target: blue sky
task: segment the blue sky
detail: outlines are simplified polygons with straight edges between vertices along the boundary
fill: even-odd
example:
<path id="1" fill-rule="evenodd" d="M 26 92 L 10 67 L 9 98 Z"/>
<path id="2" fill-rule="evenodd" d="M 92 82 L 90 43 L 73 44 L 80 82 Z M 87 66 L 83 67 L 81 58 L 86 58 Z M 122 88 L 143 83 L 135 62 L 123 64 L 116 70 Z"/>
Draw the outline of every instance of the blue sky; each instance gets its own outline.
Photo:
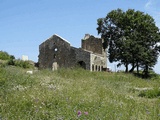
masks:
<path id="1" fill-rule="evenodd" d="M 88 33 L 93 35 L 98 36 L 96 28 L 97 28 L 97 19 L 106 16 L 108 12 L 115 9 L 120 8 L 125 11 L 125 10 L 130 9 L 140 10 L 141 11 L 149 14 L 155 19 L 156 25 L 160 28 L 160 0 L 0 0 L 0 49 L 9 53 L 13 55 L 17 58 L 21 58 L 22 55 L 28 55 L 30 60 L 38 61 L 39 45 L 54 34 L 57 34 L 68 40 L 72 46 L 79 47 L 81 46 L 81 40 L 84 36 L 84 34 Z M 158 63 L 154 69 L 157 73 L 160 73 L 160 68 L 159 70 L 160 62 L 160 58 Z M 107 63 L 114 70 L 115 63 L 113 64 Z"/>

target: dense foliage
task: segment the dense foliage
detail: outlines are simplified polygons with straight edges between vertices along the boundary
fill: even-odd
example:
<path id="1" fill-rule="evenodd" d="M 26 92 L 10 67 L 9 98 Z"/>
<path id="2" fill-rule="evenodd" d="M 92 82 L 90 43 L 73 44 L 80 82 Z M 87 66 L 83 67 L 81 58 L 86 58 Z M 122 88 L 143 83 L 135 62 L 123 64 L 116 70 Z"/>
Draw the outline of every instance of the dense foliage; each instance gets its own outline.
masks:
<path id="1" fill-rule="evenodd" d="M 7 52 L 1 51 L 0 52 L 0 59 L 3 60 L 7 60 L 14 59 L 16 58 L 12 55 L 9 55 Z"/>
<path id="2" fill-rule="evenodd" d="M 118 10 L 113 10 L 107 14 L 106 18 L 101 18 L 97 20 L 98 28 L 97 27 L 98 32 L 102 37 L 105 40 L 104 45 L 106 49 L 108 46 L 109 60 L 111 62 L 119 62 L 118 66 L 123 65 L 126 67 L 126 72 L 130 71 L 131 73 L 136 67 L 137 69 L 137 73 L 139 72 L 139 68 L 142 68 L 146 77 L 148 76 L 149 69 L 151 69 L 156 64 L 160 50 L 160 46 L 158 44 L 160 41 L 160 33 L 158 28 L 155 24 L 154 19 L 149 15 L 139 11 L 136 11 L 132 9 L 130 9 L 125 12 L 120 9 L 116 9 Z M 132 67 L 131 70 L 127 70 L 129 65 L 133 66 Z"/>
<path id="3" fill-rule="evenodd" d="M 17 59 L 19 60 L 12 60 L 7 63 L 10 65 L 12 65 L 24 68 L 33 68 L 35 66 L 29 62 L 31 61 L 25 61 L 21 60 Z"/>

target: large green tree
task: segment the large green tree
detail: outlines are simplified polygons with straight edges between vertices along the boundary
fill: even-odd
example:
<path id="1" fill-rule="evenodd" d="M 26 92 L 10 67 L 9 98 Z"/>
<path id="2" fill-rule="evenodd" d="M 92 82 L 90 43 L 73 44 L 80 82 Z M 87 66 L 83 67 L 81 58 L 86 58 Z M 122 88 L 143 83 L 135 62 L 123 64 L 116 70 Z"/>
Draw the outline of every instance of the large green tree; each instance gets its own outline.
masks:
<path id="1" fill-rule="evenodd" d="M 109 60 L 111 62 L 119 62 L 118 66 L 120 65 L 124 65 L 126 69 L 125 71 L 127 72 L 131 72 L 136 68 L 137 68 L 137 72 L 139 72 L 139 68 L 143 68 L 145 74 L 147 77 L 149 69 L 153 67 L 156 63 L 159 55 L 160 47 L 158 44 L 160 41 L 160 34 L 159 29 L 155 24 L 154 19 L 149 15 L 142 12 L 133 10 L 134 9 L 128 9 L 127 11 L 123 11 L 120 9 L 116 9 L 118 10 L 113 10 L 107 14 L 108 15 L 104 18 L 99 18 L 97 21 L 98 26 L 97 28 L 98 32 L 104 40 L 104 48 L 108 48 Z M 129 70 L 127 69 L 130 64 L 133 67 Z"/>

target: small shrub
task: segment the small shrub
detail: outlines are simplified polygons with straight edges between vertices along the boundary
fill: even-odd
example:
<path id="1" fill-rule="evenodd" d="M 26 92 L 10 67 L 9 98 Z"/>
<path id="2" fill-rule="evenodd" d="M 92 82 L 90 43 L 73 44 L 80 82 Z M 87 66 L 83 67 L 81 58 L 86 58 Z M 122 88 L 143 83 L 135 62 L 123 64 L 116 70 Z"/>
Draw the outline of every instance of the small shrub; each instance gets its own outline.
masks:
<path id="1" fill-rule="evenodd" d="M 160 97 L 160 89 L 159 88 L 155 88 L 155 89 L 143 91 L 138 95 L 141 97 L 154 98 Z"/>
<path id="2" fill-rule="evenodd" d="M 9 65 L 15 65 L 15 63 L 13 59 L 11 59 L 6 63 Z"/>
<path id="3" fill-rule="evenodd" d="M 155 71 L 150 71 L 150 76 L 151 80 L 159 80 L 160 79 L 160 75 L 154 72 Z"/>
<path id="4" fill-rule="evenodd" d="M 26 68 L 32 68 L 34 66 L 32 65 L 31 65 L 29 61 L 17 60 L 16 59 L 14 65 L 19 67 Z"/>
<path id="5" fill-rule="evenodd" d="M 2 60 L 6 60 L 10 59 L 10 55 L 6 52 L 0 51 L 0 59 Z"/>
<path id="6" fill-rule="evenodd" d="M 12 55 L 10 55 L 6 52 L 0 51 L 0 59 L 3 60 L 7 60 L 14 59 L 16 58 Z"/>
<path id="7" fill-rule="evenodd" d="M 10 59 L 7 64 L 9 65 L 13 65 L 18 67 L 25 68 L 25 69 L 28 68 L 33 68 L 34 65 L 32 64 L 28 61 L 19 60 L 18 58 L 18 60 Z"/>
<path id="8" fill-rule="evenodd" d="M 0 51 L 0 67 L 4 67 L 8 65 L 13 65 L 14 64 L 13 60 L 16 58 L 12 55 L 10 55 L 6 52 Z"/>
<path id="9" fill-rule="evenodd" d="M 9 60 L 5 63 L 5 67 L 7 65 L 11 65 L 23 68 L 27 69 L 25 68 L 32 68 L 35 66 L 29 62 L 31 61 L 25 61 L 18 59 L 19 60 L 11 59 Z M 3 65 L 4 67 L 4 64 Z"/>

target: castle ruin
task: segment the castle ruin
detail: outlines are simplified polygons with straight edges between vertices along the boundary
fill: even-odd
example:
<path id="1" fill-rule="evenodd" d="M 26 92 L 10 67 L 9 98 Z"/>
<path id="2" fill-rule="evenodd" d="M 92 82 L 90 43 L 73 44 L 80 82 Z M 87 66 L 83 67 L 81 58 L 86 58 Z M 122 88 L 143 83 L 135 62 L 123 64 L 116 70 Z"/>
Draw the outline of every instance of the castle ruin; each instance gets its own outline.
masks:
<path id="1" fill-rule="evenodd" d="M 101 71 L 107 68 L 107 64 L 106 49 L 103 48 L 103 39 L 94 37 L 94 36 L 87 34 L 85 36 L 81 43 L 81 48 L 76 48 L 72 46 L 71 46 L 69 42 L 63 38 L 55 34 L 56 35 L 54 35 L 42 43 L 39 47 L 39 61 L 38 59 L 40 69 L 48 69 L 56 70 L 59 68 L 69 68 L 79 65 L 83 68 L 87 70 L 94 71 Z"/>

